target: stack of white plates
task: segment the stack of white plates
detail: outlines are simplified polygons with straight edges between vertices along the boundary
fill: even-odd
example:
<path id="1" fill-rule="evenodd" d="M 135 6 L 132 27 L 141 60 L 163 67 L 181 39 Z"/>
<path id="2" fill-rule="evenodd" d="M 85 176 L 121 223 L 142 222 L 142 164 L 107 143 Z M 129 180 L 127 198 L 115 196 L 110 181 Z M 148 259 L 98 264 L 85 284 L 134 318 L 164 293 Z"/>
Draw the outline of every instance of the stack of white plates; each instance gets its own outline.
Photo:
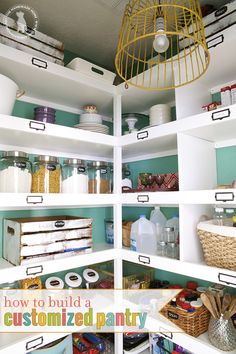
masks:
<path id="1" fill-rule="evenodd" d="M 109 127 L 105 125 L 101 124 L 91 123 L 81 123 L 76 125 L 73 127 L 80 129 L 94 132 L 99 133 L 105 134 L 109 134 Z"/>
<path id="2" fill-rule="evenodd" d="M 157 104 L 159 105 L 152 106 L 149 111 L 149 116 L 150 120 L 149 122 L 150 126 L 158 125 L 166 123 L 171 121 L 171 114 L 170 107 L 166 104 Z"/>
<path id="3" fill-rule="evenodd" d="M 80 116 L 80 123 L 89 123 L 102 124 L 102 116 L 96 113 L 82 113 Z"/>

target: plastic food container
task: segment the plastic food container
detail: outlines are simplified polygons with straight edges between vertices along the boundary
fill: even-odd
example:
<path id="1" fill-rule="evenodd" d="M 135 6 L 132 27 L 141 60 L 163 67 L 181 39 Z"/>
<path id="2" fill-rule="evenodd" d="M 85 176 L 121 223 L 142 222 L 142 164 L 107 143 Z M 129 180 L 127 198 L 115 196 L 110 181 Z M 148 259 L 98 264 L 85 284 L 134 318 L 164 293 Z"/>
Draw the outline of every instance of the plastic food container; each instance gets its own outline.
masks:
<path id="1" fill-rule="evenodd" d="M 113 244 L 114 242 L 114 235 L 113 224 L 113 220 L 111 220 L 105 219 L 105 239 L 108 244 Z"/>
<path id="2" fill-rule="evenodd" d="M 9 152 L 4 152 L 0 161 L 0 192 L 5 193 L 30 193 L 31 189 L 32 177 L 32 167 L 27 154 L 23 152 L 19 151 L 7 151 Z"/>
<path id="3" fill-rule="evenodd" d="M 0 113 L 2 114 L 11 115 L 12 113 L 15 102 L 17 95 L 18 87 L 16 83 L 12 80 L 4 75 L 0 74 L 0 98 L 1 96 L 0 105 Z"/>
<path id="4" fill-rule="evenodd" d="M 111 185 L 109 169 L 108 164 L 107 162 L 102 162 L 96 161 L 89 164 L 88 163 L 89 179 L 89 193 L 95 194 L 104 193 L 110 193 L 111 191 Z"/>
<path id="5" fill-rule="evenodd" d="M 44 156 L 42 155 L 35 158 L 35 162 L 33 164 L 32 187 L 32 193 L 60 193 L 61 189 L 61 167 L 58 161 L 58 157 L 48 156 Z"/>

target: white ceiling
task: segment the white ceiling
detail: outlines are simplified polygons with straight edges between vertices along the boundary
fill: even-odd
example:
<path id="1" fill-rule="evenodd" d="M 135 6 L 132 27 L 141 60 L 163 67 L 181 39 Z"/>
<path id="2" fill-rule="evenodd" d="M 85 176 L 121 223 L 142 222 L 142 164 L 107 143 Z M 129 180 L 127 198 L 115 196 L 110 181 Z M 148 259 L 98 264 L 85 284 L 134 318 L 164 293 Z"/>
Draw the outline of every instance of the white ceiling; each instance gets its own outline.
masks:
<path id="1" fill-rule="evenodd" d="M 47 34 L 64 42 L 66 49 L 76 53 L 78 56 L 91 61 L 105 68 L 114 70 L 114 59 L 118 38 L 118 34 L 122 19 L 123 11 L 124 7 L 128 0 L 22 0 L 22 4 L 29 5 L 37 11 L 39 19 L 39 30 Z M 12 5 L 21 4 L 21 0 L 0 0 L 0 12 L 5 13 Z M 230 1 L 228 0 L 200 0 L 201 4 L 213 4 L 216 8 Z"/>

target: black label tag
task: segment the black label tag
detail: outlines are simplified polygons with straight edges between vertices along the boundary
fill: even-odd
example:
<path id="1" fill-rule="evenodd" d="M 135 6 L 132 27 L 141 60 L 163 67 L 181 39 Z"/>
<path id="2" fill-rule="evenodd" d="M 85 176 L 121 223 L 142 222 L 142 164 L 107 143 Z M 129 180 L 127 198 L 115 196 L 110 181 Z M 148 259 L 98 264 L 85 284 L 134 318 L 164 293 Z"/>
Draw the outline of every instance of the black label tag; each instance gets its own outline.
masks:
<path id="1" fill-rule="evenodd" d="M 54 280 L 50 282 L 51 287 L 52 286 L 56 286 L 60 284 L 61 283 L 57 280 Z"/>
<path id="2" fill-rule="evenodd" d="M 24 169 L 26 168 L 26 162 L 16 162 L 15 165 L 16 167 Z"/>
<path id="3" fill-rule="evenodd" d="M 68 278 L 72 281 L 74 281 L 78 280 L 78 277 L 76 275 L 73 275 Z"/>
<path id="4" fill-rule="evenodd" d="M 124 174 L 125 177 L 129 177 L 131 175 L 130 171 L 125 171 Z"/>
<path id="5" fill-rule="evenodd" d="M 170 311 L 168 311 L 168 317 L 174 319 L 174 320 L 178 320 L 179 318 L 178 314 L 174 313 Z"/>
<path id="6" fill-rule="evenodd" d="M 107 174 L 107 169 L 101 169 L 101 174 L 104 175 L 102 174 Z"/>
<path id="7" fill-rule="evenodd" d="M 47 170 L 51 171 L 55 171 L 56 169 L 56 165 L 52 164 L 48 164 L 47 166 Z"/>
<path id="8" fill-rule="evenodd" d="M 80 173 L 84 173 L 85 171 L 85 167 L 78 167 L 78 172 Z"/>
<path id="9" fill-rule="evenodd" d="M 63 221 L 56 221 L 55 223 L 55 227 L 59 228 L 60 227 L 64 227 L 65 226 L 65 222 Z"/>

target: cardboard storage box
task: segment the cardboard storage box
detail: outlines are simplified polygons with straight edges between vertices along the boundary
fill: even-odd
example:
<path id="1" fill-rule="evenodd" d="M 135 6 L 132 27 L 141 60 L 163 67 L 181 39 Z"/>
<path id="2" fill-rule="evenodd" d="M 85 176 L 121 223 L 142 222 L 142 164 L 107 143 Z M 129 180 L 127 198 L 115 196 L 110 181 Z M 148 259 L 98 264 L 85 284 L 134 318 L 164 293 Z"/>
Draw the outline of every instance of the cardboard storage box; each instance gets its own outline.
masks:
<path id="1" fill-rule="evenodd" d="M 68 216 L 59 216 L 55 217 L 40 217 L 28 218 L 6 219 L 4 221 L 3 253 L 3 257 L 12 264 L 17 265 L 34 263 L 40 261 L 50 260 L 76 254 L 81 251 L 91 251 L 92 243 L 92 219 Z"/>

